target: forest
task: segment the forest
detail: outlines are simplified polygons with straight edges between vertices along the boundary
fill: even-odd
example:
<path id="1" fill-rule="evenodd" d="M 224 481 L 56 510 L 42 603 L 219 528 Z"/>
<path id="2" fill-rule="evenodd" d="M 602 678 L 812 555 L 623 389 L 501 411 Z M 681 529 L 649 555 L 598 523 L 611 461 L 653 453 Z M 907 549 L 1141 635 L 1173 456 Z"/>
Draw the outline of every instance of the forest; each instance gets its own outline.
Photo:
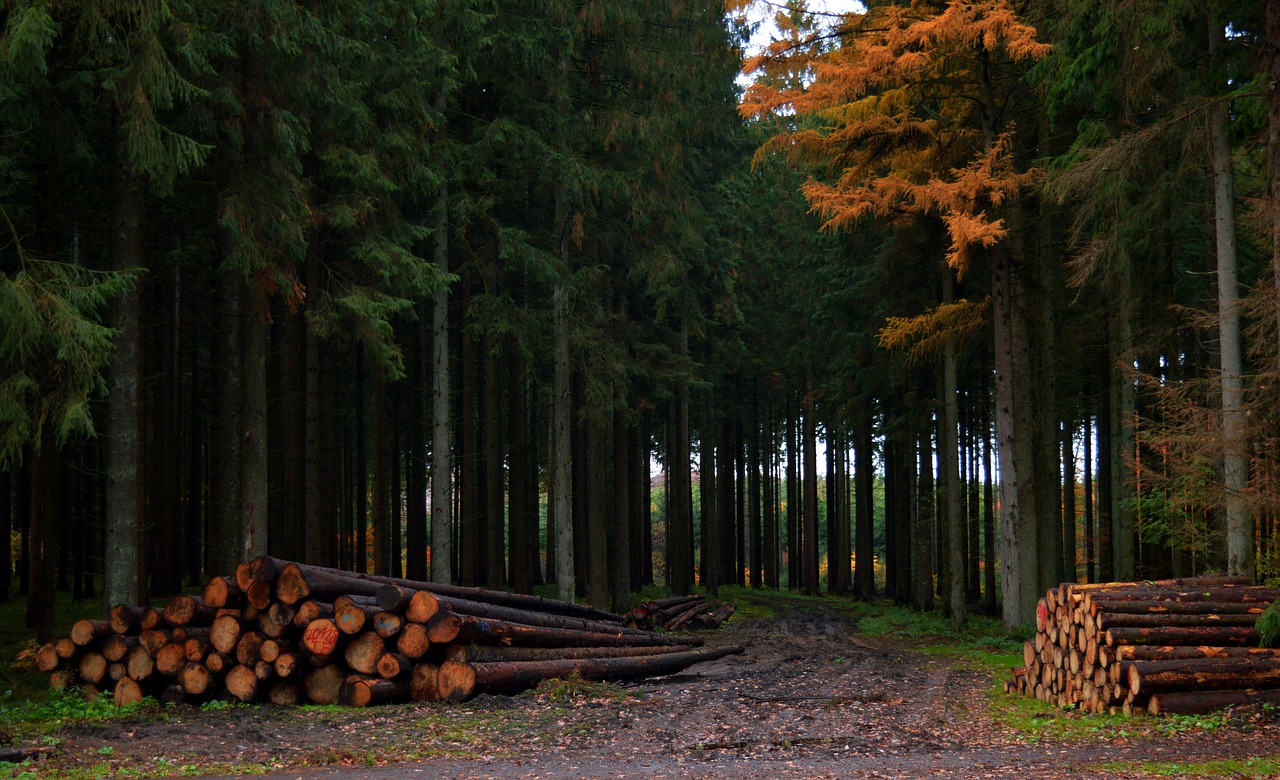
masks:
<path id="1" fill-rule="evenodd" d="M 1280 574 L 1280 4 L 1184 0 L 870 0 L 850 13 L 812 11 L 804 1 L 691 3 L 686 0 L 160 0 L 0 0 L 0 536 L 0 599 L 26 598 L 28 623 L 46 637 L 57 598 L 132 603 L 179 592 L 258 554 L 416 579 L 551 593 L 621 610 L 646 585 L 681 593 L 730 585 L 886 597 L 962 621 L 973 610 L 999 614 L 1009 627 L 1030 623 L 1035 601 L 1052 584 L 1227 572 L 1264 581 Z M 761 15 L 777 26 L 765 51 L 748 44 Z"/>

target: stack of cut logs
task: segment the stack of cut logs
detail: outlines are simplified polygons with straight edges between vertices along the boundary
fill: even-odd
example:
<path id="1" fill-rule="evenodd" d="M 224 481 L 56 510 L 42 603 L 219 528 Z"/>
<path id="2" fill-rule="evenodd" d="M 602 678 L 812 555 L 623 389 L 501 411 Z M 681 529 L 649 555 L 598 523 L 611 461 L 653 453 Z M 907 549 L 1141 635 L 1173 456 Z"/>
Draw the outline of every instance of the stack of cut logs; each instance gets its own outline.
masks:
<path id="1" fill-rule="evenodd" d="M 701 595 L 688 595 L 648 601 L 637 605 L 626 615 L 626 623 L 629 627 L 649 630 L 660 629 L 669 631 L 718 629 L 735 611 L 734 606 L 710 603 Z"/>
<path id="2" fill-rule="evenodd" d="M 1259 702 L 1280 702 L 1280 650 L 1260 648 L 1254 625 L 1264 609 L 1280 596 L 1280 590 L 1257 587 L 1226 578 L 1194 578 L 1130 583 L 1064 584 L 1050 590 L 1037 604 L 1037 634 L 1024 645 L 1024 666 L 1013 669 L 1005 691 L 1034 697 L 1061 706 L 1076 706 L 1091 712 L 1131 713 L 1143 707 L 1153 713 L 1203 713 L 1229 706 Z"/>
<path id="3" fill-rule="evenodd" d="M 214 577 L 199 595 L 174 595 L 163 609 L 125 605 L 114 606 L 108 620 L 81 620 L 74 625 L 68 637 L 40 648 L 36 660 L 54 687 L 77 685 L 89 697 L 110 692 L 122 706 L 151 694 L 167 701 L 199 702 L 214 698 L 293 704 L 308 702 L 365 705 L 408 701 L 465 700 L 482 693 L 511 694 L 535 687 L 543 680 L 578 675 L 585 680 L 625 680 L 673 673 L 699 662 L 741 652 L 741 648 L 700 649 L 701 639 L 669 636 L 624 626 L 619 615 L 535 596 L 366 575 L 263 557 L 239 565 L 233 577 Z"/>

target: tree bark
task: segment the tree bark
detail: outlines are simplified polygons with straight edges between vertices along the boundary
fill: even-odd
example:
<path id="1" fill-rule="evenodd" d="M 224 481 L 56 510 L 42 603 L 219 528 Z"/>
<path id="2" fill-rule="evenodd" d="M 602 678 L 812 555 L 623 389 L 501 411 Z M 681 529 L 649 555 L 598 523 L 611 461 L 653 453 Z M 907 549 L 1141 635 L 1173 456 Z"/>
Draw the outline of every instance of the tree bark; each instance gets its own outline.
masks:
<path id="1" fill-rule="evenodd" d="M 140 425 L 138 392 L 141 333 L 140 319 L 143 302 L 141 292 L 135 284 L 116 299 L 113 309 L 113 324 L 116 330 L 115 351 L 107 376 L 108 389 L 106 439 L 107 480 L 106 497 L 106 534 L 110 542 L 104 550 L 104 574 L 103 603 L 108 608 L 119 603 L 139 603 L 142 599 L 139 571 L 141 511 L 139 500 Z M 128 171 L 123 160 L 117 159 L 113 170 L 112 229 L 111 247 L 113 268 L 118 271 L 140 270 L 145 266 L 144 243 L 145 194 L 142 178 Z"/>
<path id="2" fill-rule="evenodd" d="M 962 625 L 966 619 L 966 571 L 965 528 L 961 505 L 963 490 L 960 478 L 959 459 L 960 454 L 958 437 L 959 415 L 956 342 L 954 337 L 948 337 L 944 346 L 943 365 L 943 399 L 941 460 L 946 506 L 948 565 L 948 611 L 953 625 Z M 951 268 L 944 268 L 944 302 L 954 303 L 954 281 Z"/>
<path id="3" fill-rule="evenodd" d="M 571 418 L 570 366 L 568 292 L 565 282 L 559 281 L 553 293 L 554 325 L 555 336 L 552 415 L 554 430 L 555 461 L 552 465 L 555 504 L 549 521 L 555 525 L 556 547 L 557 598 L 563 601 L 572 601 L 575 597 L 575 580 L 574 539 L 571 506 L 573 491 L 572 479 Z M 562 245 L 569 237 L 563 236 Z"/>
<path id="4" fill-rule="evenodd" d="M 802 424 L 804 517 L 801 543 L 802 557 L 802 578 L 805 592 L 810 595 L 817 595 L 819 584 L 819 562 L 818 539 L 816 425 L 815 412 L 811 400 L 805 406 Z"/>
<path id="5" fill-rule="evenodd" d="M 453 582 L 452 515 L 452 494 L 453 452 L 451 411 L 449 312 L 449 285 L 441 279 L 434 293 L 432 311 L 432 397 L 431 530 L 431 579 L 439 584 Z M 442 277 L 447 277 L 449 270 L 448 211 L 449 191 L 447 177 L 442 177 L 437 189 L 432 220 L 433 224 L 432 252 L 435 265 Z M 447 107 L 447 97 L 443 90 L 436 93 L 433 105 L 442 116 Z M 436 160 L 443 159 L 441 151 Z"/>
<path id="6" fill-rule="evenodd" d="M 440 686 L 445 698 L 452 701 L 464 701 L 481 693 L 496 694 L 513 694 L 536 686 L 543 680 L 551 678 L 566 678 L 575 673 L 587 680 L 625 680 L 671 673 L 700 662 L 713 660 L 732 654 L 742 652 L 742 648 L 707 649 L 645 657 L 594 659 L 569 659 L 558 661 L 502 662 L 479 664 L 468 664 L 446 661 L 440 668 Z"/>
<path id="7" fill-rule="evenodd" d="M 266 353 L 269 333 L 265 300 L 261 300 L 253 282 L 240 282 L 242 296 L 241 311 L 241 418 L 239 480 L 241 486 L 237 558 L 247 560 L 266 553 L 268 548 L 268 488 L 268 441 Z"/>
<path id="8" fill-rule="evenodd" d="M 1255 537 L 1253 520 L 1245 493 L 1248 481 L 1248 436 L 1244 393 L 1240 306 L 1238 288 L 1232 157 L 1227 101 L 1218 98 L 1209 108 L 1210 151 L 1214 192 L 1214 214 L 1217 278 L 1223 449 L 1223 481 L 1226 522 L 1228 574 L 1253 577 L 1255 572 Z M 1223 30 L 1210 7 L 1208 14 L 1209 51 L 1212 69 L 1218 69 Z"/>

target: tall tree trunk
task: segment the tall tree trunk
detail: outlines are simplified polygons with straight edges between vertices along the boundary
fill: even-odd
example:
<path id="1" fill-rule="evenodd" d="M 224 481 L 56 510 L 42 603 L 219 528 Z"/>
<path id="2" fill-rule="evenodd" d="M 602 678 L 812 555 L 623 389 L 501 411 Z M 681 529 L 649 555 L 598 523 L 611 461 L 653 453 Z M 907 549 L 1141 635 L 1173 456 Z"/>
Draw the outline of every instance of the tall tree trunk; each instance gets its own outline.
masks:
<path id="1" fill-rule="evenodd" d="M 0 539 L 11 540 L 13 532 L 13 482 L 11 470 L 0 470 Z M 11 595 L 11 586 L 13 575 L 13 567 L 12 544 L 2 544 L 0 548 L 0 603 L 7 602 Z"/>
<path id="2" fill-rule="evenodd" d="M 269 334 L 264 301 L 260 300 L 254 284 L 242 282 L 241 327 L 241 395 L 240 480 L 241 489 L 238 560 L 251 560 L 266 553 L 268 548 L 268 434 L 266 356 Z"/>
<path id="3" fill-rule="evenodd" d="M 711 593 L 716 593 L 720 584 L 720 536 L 716 527 L 719 521 L 719 515 L 716 509 L 717 499 L 716 485 L 717 481 L 715 450 L 715 428 L 712 398 L 709 390 L 704 404 L 699 449 L 699 490 L 701 531 L 700 535 L 699 560 L 700 582 Z"/>
<path id="4" fill-rule="evenodd" d="M 27 576 L 27 603 L 26 626 L 36 629 L 37 641 L 43 643 L 53 641 L 59 628 L 55 623 L 56 573 L 59 554 L 58 501 L 58 475 L 59 455 L 51 425 L 46 423 L 40 430 L 38 446 L 31 448 L 32 461 L 30 471 L 30 519 Z M 137 572 L 136 567 L 131 573 L 136 583 Z"/>
<path id="5" fill-rule="evenodd" d="M 800 528 L 801 500 L 799 486 L 799 435 L 793 397 L 788 396 L 786 408 L 786 422 L 787 456 L 785 493 L 787 528 L 787 539 L 785 547 L 787 557 L 788 589 L 798 590 L 802 587 L 801 570 L 802 552 L 800 546 Z"/>
<path id="6" fill-rule="evenodd" d="M 735 536 L 736 524 L 736 490 L 735 467 L 737 458 L 733 444 L 732 421 L 728 414 L 722 413 L 720 423 L 715 429 L 718 433 L 718 445 L 716 449 L 716 485 L 717 493 L 716 508 L 717 512 L 716 535 L 713 551 L 718 553 L 718 585 L 737 585 L 736 544 Z"/>
<path id="7" fill-rule="evenodd" d="M 370 449 L 371 457 L 371 542 L 373 549 L 373 574 L 385 576 L 390 575 L 389 560 L 390 549 L 389 538 L 389 524 L 390 494 L 388 482 L 390 468 L 388 448 L 389 431 L 387 405 L 387 386 L 383 369 L 377 365 L 373 369 L 373 386 L 369 397 L 372 424 Z M 357 403 L 362 403 L 362 399 L 357 398 Z"/>
<path id="8" fill-rule="evenodd" d="M 140 418 L 138 393 L 141 331 L 140 324 L 142 293 L 135 285 L 117 297 L 114 305 L 115 351 L 107 376 L 107 477 L 106 528 L 109 542 L 105 549 L 103 600 L 109 606 L 119 603 L 141 603 L 142 589 L 139 580 L 141 507 L 139 501 Z M 120 272 L 144 267 L 144 219 L 145 197 L 142 179 L 127 170 L 123 160 L 117 160 L 113 171 L 112 230 L 111 250 L 114 268 Z"/>
<path id="9" fill-rule="evenodd" d="M 1063 567 L 1066 581 L 1075 582 L 1078 578 L 1076 561 L 1077 557 L 1076 482 L 1076 476 L 1074 446 L 1074 424 L 1069 421 L 1064 424 L 1062 437 L 1063 489 L 1063 513 L 1062 533 Z"/>
<path id="10" fill-rule="evenodd" d="M 687 381 L 677 380 L 676 396 L 672 404 L 672 432 L 667 469 L 670 476 L 667 503 L 668 548 L 667 555 L 667 584 L 675 594 L 686 594 L 692 591 L 694 579 L 694 546 L 691 471 L 690 393 Z M 688 359 L 688 325 L 682 320 L 680 332 L 680 355 Z"/>
<path id="11" fill-rule="evenodd" d="M 354 365 L 354 399 L 353 444 L 345 459 L 353 471 L 354 499 L 352 506 L 352 521 L 342 536 L 344 546 L 351 544 L 353 548 L 348 555 L 355 557 L 353 571 L 367 574 L 369 567 L 370 510 L 368 427 L 366 423 L 366 408 L 370 393 L 366 390 L 367 382 L 363 346 L 357 344 L 355 348 Z M 373 435 L 376 446 L 378 422 L 375 414 L 371 423 L 374 429 Z M 376 504 L 378 489 L 374 486 L 373 491 Z M 345 473 L 340 469 L 338 473 Z"/>
<path id="12" fill-rule="evenodd" d="M 608 502 L 608 486 L 611 475 L 606 448 L 608 433 L 604 422 L 596 418 L 595 413 L 590 413 L 586 425 L 587 453 L 587 514 L 586 521 L 587 543 L 587 595 L 589 604 L 596 609 L 609 609 L 609 547 L 607 515 L 610 509 Z"/>
<path id="13" fill-rule="evenodd" d="M 1117 293 L 1112 334 L 1115 359 L 1112 364 L 1111 405 L 1110 481 L 1111 497 L 1110 517 L 1112 578 L 1130 582 L 1135 576 L 1136 558 L 1132 479 L 1136 416 L 1136 392 L 1132 375 L 1135 355 L 1133 329 L 1134 303 L 1131 296 Z"/>
<path id="14" fill-rule="evenodd" d="M 427 558 L 428 522 L 427 512 L 428 495 L 425 454 L 427 448 L 424 398 L 428 396 L 426 361 L 425 307 L 420 303 L 415 307 L 417 312 L 411 327 L 411 344 L 407 408 L 405 457 L 406 515 L 405 547 L 406 551 L 405 577 L 412 580 L 425 581 L 429 578 Z"/>
<path id="15" fill-rule="evenodd" d="M 483 569 L 486 564 L 484 499 L 477 449 L 477 405 L 482 394 L 477 387 L 477 346 L 471 331 L 464 329 L 460 357 L 458 445 L 457 449 L 459 476 L 459 512 L 458 528 L 459 582 L 467 586 L 483 585 Z M 464 272 L 462 296 L 464 302 L 470 302 L 471 294 L 468 274 Z"/>
<path id="16" fill-rule="evenodd" d="M 483 416 L 482 420 L 484 463 L 484 499 L 485 549 L 484 580 L 490 587 L 501 588 L 506 584 L 505 537 L 505 498 L 501 428 L 502 412 L 499 392 L 500 374 L 494 343 L 486 338 L 486 356 L 483 362 Z"/>
<path id="17" fill-rule="evenodd" d="M 816 434 L 815 410 L 810 402 L 805 405 L 803 422 L 803 479 L 804 513 L 801 543 L 802 555 L 802 579 L 805 592 L 817 596 L 819 585 L 818 513 Z"/>
<path id="18" fill-rule="evenodd" d="M 777 498 L 778 478 L 778 449 L 776 445 L 775 419 L 772 410 L 772 402 L 767 402 L 764 416 L 765 440 L 765 476 L 762 486 L 763 516 L 762 526 L 762 549 L 763 583 L 767 587 L 777 590 L 780 586 L 780 560 Z"/>
<path id="19" fill-rule="evenodd" d="M 554 461 L 552 472 L 554 479 L 554 510 L 550 522 L 554 522 L 556 533 L 556 549 L 557 597 L 565 601 L 572 601 L 575 596 L 575 570 L 573 520 L 571 511 L 572 493 L 571 467 L 572 463 L 571 434 L 572 398 L 571 394 L 568 307 L 568 291 L 564 282 L 559 281 L 553 293 L 554 324 L 555 336 L 552 416 L 554 431 Z"/>
<path id="20" fill-rule="evenodd" d="M 911 530 L 911 561 L 912 581 L 911 588 L 914 604 L 919 611 L 932 612 L 934 595 L 933 578 L 935 568 L 933 558 L 933 526 L 936 515 L 933 442 L 929 432 L 929 426 L 923 426 L 919 435 L 917 471 L 918 475 L 917 508 Z"/>
<path id="21" fill-rule="evenodd" d="M 1117 469 L 1113 468 L 1115 437 L 1113 433 L 1114 424 L 1113 404 L 1115 367 L 1108 351 L 1104 356 L 1102 376 L 1104 385 L 1099 404 L 1097 431 L 1096 477 L 1097 493 L 1095 514 L 1097 528 L 1095 541 L 1097 546 L 1098 564 L 1098 580 L 1102 582 L 1115 581 L 1112 540 L 1114 496 L 1112 485 Z"/>
<path id="22" fill-rule="evenodd" d="M 305 486 L 305 561 L 318 565 L 332 565 L 336 560 L 335 529 L 328 485 L 326 419 L 324 412 L 324 389 L 323 350 L 320 332 L 318 305 L 321 298 L 323 241 L 317 238 L 311 242 L 312 246 L 305 268 L 308 307 L 304 312 L 305 337 L 305 439 L 306 451 L 304 459 Z M 359 431 L 361 424 L 357 419 L 356 426 Z"/>
<path id="23" fill-rule="evenodd" d="M 452 510 L 453 437 L 450 405 L 452 389 L 451 384 L 449 321 L 449 285 L 441 282 L 434 293 L 432 311 L 432 404 L 431 527 L 431 577 L 434 582 L 445 584 L 453 581 Z M 443 177 L 437 189 L 433 215 L 433 260 L 442 277 L 449 273 L 448 234 L 448 177 Z M 447 107 L 445 92 L 437 92 L 434 102 L 436 109 L 442 114 Z"/>
<path id="24" fill-rule="evenodd" d="M 1244 394 L 1234 206 L 1234 187 L 1228 109 L 1226 100 L 1218 99 L 1209 108 L 1210 150 L 1213 174 L 1215 241 L 1216 246 L 1223 444 L 1223 475 L 1227 539 L 1227 567 L 1229 575 L 1253 578 L 1255 573 L 1255 529 L 1245 493 L 1248 480 L 1248 436 Z M 1213 68 L 1218 68 L 1223 29 L 1210 7 L 1208 23 L 1209 51 Z"/>
<path id="25" fill-rule="evenodd" d="M 509 523 L 507 553 L 510 585 L 517 593 L 532 593 L 533 573 L 537 561 L 538 539 L 535 513 L 530 513 L 530 453 L 531 433 L 527 400 L 527 382 L 525 361 L 517 345 L 512 344 L 511 351 L 507 412 L 509 438 Z M 530 556 L 529 547 L 534 551 Z"/>
<path id="26" fill-rule="evenodd" d="M 943 360 L 943 394 L 942 439 L 939 443 L 946 511 L 948 574 L 948 610 L 953 625 L 961 625 L 966 621 L 965 528 L 961 505 L 963 490 L 959 472 L 959 451 L 958 432 L 959 420 L 956 342 L 953 337 L 945 341 Z M 954 281 L 951 268 L 944 268 L 944 302 L 954 302 Z"/>
<path id="27" fill-rule="evenodd" d="M 612 421 L 613 444 L 612 451 L 612 512 L 606 516 L 610 518 L 610 530 L 608 564 L 610 600 L 613 611 L 621 613 L 630 607 L 632 587 L 631 572 L 630 485 L 627 412 L 624 407 L 625 395 L 620 388 L 615 397 L 616 405 Z"/>
<path id="28" fill-rule="evenodd" d="M 1270 201 L 1270 218 L 1268 226 L 1272 240 L 1272 267 L 1276 312 L 1276 365 L 1272 367 L 1276 372 L 1276 379 L 1280 382 L 1280 0 L 1266 0 L 1264 28 L 1264 50 L 1267 74 L 1264 80 L 1267 91 L 1268 113 L 1268 138 L 1267 142 L 1268 158 L 1268 193 Z"/>
<path id="29" fill-rule="evenodd" d="M 984 543 L 983 600 L 984 612 L 989 615 L 996 615 L 996 562 L 997 535 L 995 525 L 995 502 L 993 449 L 990 434 L 992 430 L 991 411 L 992 399 L 985 371 L 981 383 L 981 409 L 983 492 L 983 531 Z"/>
<path id="30" fill-rule="evenodd" d="M 870 403 L 864 399 L 859 405 L 854 431 L 855 438 L 854 491 L 855 495 L 854 592 L 860 599 L 872 599 L 876 596 L 874 536 L 874 495 L 875 477 L 873 451 L 874 445 L 871 422 Z"/>
<path id="31" fill-rule="evenodd" d="M 1094 468 L 1093 443 L 1094 431 L 1091 412 L 1086 411 L 1083 422 L 1084 426 L 1083 437 L 1083 484 L 1082 488 L 1084 537 L 1085 543 L 1085 561 L 1084 582 L 1089 583 L 1098 582 L 1098 565 L 1095 538 L 1093 478 Z"/>
<path id="32" fill-rule="evenodd" d="M 748 530 L 750 554 L 748 565 L 750 572 L 749 585 L 754 588 L 760 588 L 764 582 L 763 571 L 765 557 L 762 530 L 761 503 L 762 499 L 760 411 L 757 391 L 753 396 L 748 462 Z"/>
<path id="33" fill-rule="evenodd" d="M 233 272 L 223 271 L 219 278 L 222 306 L 219 313 L 218 396 L 217 406 L 218 410 L 214 455 L 215 467 L 213 495 L 214 499 L 207 537 L 206 571 L 231 571 L 238 561 L 240 535 L 241 489 L 241 451 L 240 434 L 242 429 L 241 346 L 241 280 Z"/>

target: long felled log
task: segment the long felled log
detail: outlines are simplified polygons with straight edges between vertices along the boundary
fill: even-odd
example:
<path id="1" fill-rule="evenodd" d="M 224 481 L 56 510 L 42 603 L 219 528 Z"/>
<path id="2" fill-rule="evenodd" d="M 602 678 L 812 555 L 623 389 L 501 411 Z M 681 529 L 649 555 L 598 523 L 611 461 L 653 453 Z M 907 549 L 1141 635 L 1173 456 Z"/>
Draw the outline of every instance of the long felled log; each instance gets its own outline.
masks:
<path id="1" fill-rule="evenodd" d="M 1167 645 L 1195 645 L 1199 646 L 1212 645 L 1241 645 L 1256 644 L 1258 639 L 1257 632 L 1251 627 L 1117 627 L 1106 631 L 1105 640 L 1108 647 L 1124 644 Z"/>
<path id="2" fill-rule="evenodd" d="M 1258 615 L 1266 609 L 1266 602 L 1245 602 L 1193 601 L 1181 602 L 1162 599 L 1125 599 L 1114 601 L 1099 602 L 1098 613 L 1157 614 L 1179 615 L 1228 614 L 1247 614 Z"/>
<path id="3" fill-rule="evenodd" d="M 650 632 L 624 626 L 615 621 L 589 620 L 577 617 L 531 611 L 435 594 L 428 591 L 418 591 L 413 595 L 405 616 L 411 621 L 427 624 L 438 614 L 442 612 L 534 626 L 590 632 L 619 633 L 637 636 L 649 636 Z"/>
<path id="4" fill-rule="evenodd" d="M 550 648 L 536 647 L 483 646 L 475 645 L 452 644 L 444 651 L 444 660 L 472 663 L 484 663 L 514 661 L 539 661 L 648 656 L 684 652 L 688 652 L 688 646 L 682 645 L 619 647 L 554 647 Z"/>
<path id="5" fill-rule="evenodd" d="M 1186 614 L 1156 613 L 1147 614 L 1100 612 L 1095 617 L 1097 628 L 1102 630 L 1120 627 L 1176 627 L 1253 626 L 1258 619 L 1258 614 L 1240 613 L 1230 614 L 1220 613 Z"/>
<path id="6" fill-rule="evenodd" d="M 1193 646 L 1123 645 L 1101 651 L 1108 656 L 1108 661 L 1163 660 L 1171 660 L 1205 658 L 1253 657 L 1280 660 L 1280 649 L 1272 648 L 1247 647 Z"/>
<path id="7" fill-rule="evenodd" d="M 1133 695 L 1192 690 L 1203 691 L 1219 689 L 1266 688 L 1280 687 L 1280 661 L 1272 658 L 1237 657 L 1141 661 L 1127 663 L 1127 678 L 1129 690 Z"/>
<path id="8" fill-rule="evenodd" d="M 324 600 L 326 593 L 330 599 L 343 594 L 377 596 L 379 586 L 387 585 L 394 586 L 383 596 L 394 599 L 397 604 L 403 599 L 403 594 L 393 589 L 425 590 L 443 596 L 484 602 L 505 607 L 618 623 L 622 621 L 618 615 L 568 602 L 563 602 L 536 596 L 484 589 L 424 582 L 357 573 L 291 562 L 284 566 L 276 582 L 276 593 L 281 600 L 291 604 L 308 597 Z"/>
<path id="9" fill-rule="evenodd" d="M 244 593 L 233 577 L 215 576 L 205 586 L 202 592 L 202 599 L 206 606 L 215 608 L 240 607 L 246 603 Z"/>
<path id="10" fill-rule="evenodd" d="M 1096 591 L 1085 594 L 1082 603 L 1085 609 L 1091 612 L 1106 611 L 1106 605 L 1110 602 L 1122 602 L 1140 600 L 1165 601 L 1177 603 L 1224 602 L 1268 604 L 1280 598 L 1280 590 L 1253 586 L 1231 586 L 1189 590 L 1174 591 L 1159 589 L 1129 589 L 1109 591 Z"/>
<path id="11" fill-rule="evenodd" d="M 1204 714 L 1228 707 L 1261 704 L 1280 705 L 1280 690 L 1272 689 L 1259 690 L 1253 689 L 1241 690 L 1185 691 L 1152 694 L 1148 703 L 1148 710 L 1153 714 L 1182 714 L 1187 715 Z"/>
<path id="12" fill-rule="evenodd" d="M 183 626 L 194 623 L 207 625 L 213 621 L 219 608 L 207 605 L 202 597 L 185 594 L 177 594 L 171 598 L 164 608 L 162 614 L 165 621 L 174 626 Z"/>
<path id="13" fill-rule="evenodd" d="M 567 677 L 575 673 L 587 680 L 627 680 L 673 673 L 698 663 L 742 652 L 742 647 L 704 648 L 679 653 L 625 658 L 587 659 L 569 659 L 556 661 L 504 662 L 468 664 L 448 660 L 440 666 L 438 682 L 442 696 L 449 701 L 464 701 L 482 693 L 499 694 L 514 694 L 534 687 L 546 679 Z"/>
<path id="14" fill-rule="evenodd" d="M 428 637 L 433 645 L 454 642 L 495 645 L 499 644 L 527 647 L 610 647 L 656 645 L 694 645 L 702 643 L 700 639 L 677 637 L 642 632 L 635 634 L 618 630 L 612 633 L 583 631 L 528 625 L 498 620 L 492 620 L 440 611 L 428 626 Z"/>
<path id="15" fill-rule="evenodd" d="M 110 621 L 106 620 L 79 620 L 71 627 L 70 638 L 77 646 L 85 646 L 95 642 L 104 641 L 112 632 Z"/>
<path id="16" fill-rule="evenodd" d="M 409 686 L 406 682 L 377 677 L 363 677 L 356 674 L 346 677 L 340 687 L 338 698 L 339 703 L 349 706 L 362 707 L 378 704 L 404 702 L 409 700 Z"/>

